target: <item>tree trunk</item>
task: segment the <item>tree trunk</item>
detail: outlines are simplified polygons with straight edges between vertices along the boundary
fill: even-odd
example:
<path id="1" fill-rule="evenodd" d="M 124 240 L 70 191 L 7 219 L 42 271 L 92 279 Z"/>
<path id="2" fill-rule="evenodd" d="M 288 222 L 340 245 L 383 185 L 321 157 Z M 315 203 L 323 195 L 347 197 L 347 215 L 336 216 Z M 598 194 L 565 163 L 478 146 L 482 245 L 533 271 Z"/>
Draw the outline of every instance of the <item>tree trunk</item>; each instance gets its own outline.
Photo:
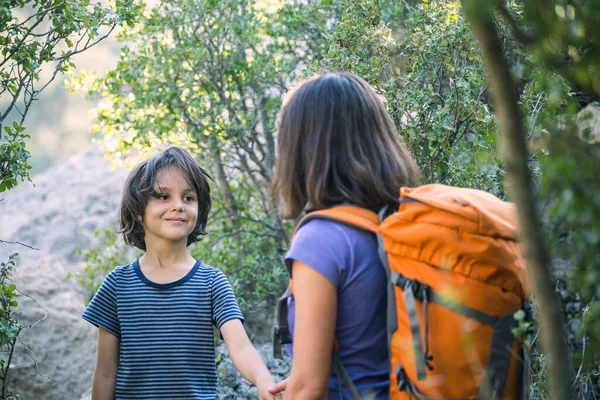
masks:
<path id="1" fill-rule="evenodd" d="M 552 277 L 549 268 L 549 256 L 542 232 L 527 163 L 528 157 L 524 130 L 518 104 L 518 99 L 507 63 L 502 54 L 502 46 L 497 34 L 490 10 L 485 10 L 487 5 L 475 0 L 462 0 L 463 6 L 482 52 L 492 99 L 501 130 L 501 151 L 507 173 L 508 193 L 517 206 L 520 236 L 528 266 L 528 272 L 534 295 L 537 300 L 542 342 L 545 356 L 548 362 L 548 371 L 547 380 L 552 398 L 556 400 L 572 399 L 571 385 L 572 381 L 561 313 L 554 290 Z"/>
<path id="2" fill-rule="evenodd" d="M 237 205 L 229 182 L 225 173 L 219 149 L 215 147 L 209 150 L 214 166 L 215 179 L 224 201 L 226 209 L 233 225 L 235 226 L 239 225 L 239 218 Z"/>

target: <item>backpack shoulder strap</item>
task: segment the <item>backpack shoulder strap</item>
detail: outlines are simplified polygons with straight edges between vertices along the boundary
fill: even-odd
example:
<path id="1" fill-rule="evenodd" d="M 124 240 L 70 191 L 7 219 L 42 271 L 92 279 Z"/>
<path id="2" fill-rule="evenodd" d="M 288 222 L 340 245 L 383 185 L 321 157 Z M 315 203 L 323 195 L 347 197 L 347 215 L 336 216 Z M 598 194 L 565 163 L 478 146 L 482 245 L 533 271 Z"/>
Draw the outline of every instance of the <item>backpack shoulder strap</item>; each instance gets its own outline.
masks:
<path id="1" fill-rule="evenodd" d="M 380 220 L 377 214 L 369 210 L 357 206 L 349 205 L 341 205 L 330 208 L 311 212 L 302 218 L 295 228 L 292 237 L 293 238 L 300 227 L 307 223 L 309 221 L 315 219 L 324 219 L 338 222 L 359 228 L 376 233 L 379 231 Z"/>
<path id="2" fill-rule="evenodd" d="M 324 219 L 338 222 L 375 233 L 378 241 L 378 251 L 382 265 L 387 277 L 387 328 L 388 350 L 390 345 L 391 335 L 397 328 L 397 321 L 394 289 L 390 279 L 390 269 L 386 254 L 383 245 L 383 239 L 380 233 L 380 224 L 386 215 L 387 208 L 383 208 L 380 212 L 379 215 L 367 209 L 351 205 L 341 205 L 330 208 L 312 212 L 303 217 L 299 223 L 297 224 L 292 236 L 292 241 L 299 228 L 312 219 Z M 334 341 L 334 350 L 332 364 L 338 378 L 344 381 L 354 400 L 359 400 L 360 397 L 356 388 L 339 357 L 338 350 L 337 337 Z"/>
<path id="3" fill-rule="evenodd" d="M 292 241 L 298 229 L 307 222 L 313 219 L 327 219 L 363 229 L 372 232 L 376 234 L 378 245 L 378 254 L 383 268 L 387 278 L 387 330 L 388 348 L 390 348 L 392 334 L 397 330 L 397 325 L 396 304 L 394 286 L 391 279 L 391 272 L 380 229 L 380 225 L 387 215 L 387 207 L 382 208 L 378 214 L 367 209 L 352 205 L 341 205 L 330 208 L 312 212 L 303 217 L 296 227 L 292 236 Z"/>

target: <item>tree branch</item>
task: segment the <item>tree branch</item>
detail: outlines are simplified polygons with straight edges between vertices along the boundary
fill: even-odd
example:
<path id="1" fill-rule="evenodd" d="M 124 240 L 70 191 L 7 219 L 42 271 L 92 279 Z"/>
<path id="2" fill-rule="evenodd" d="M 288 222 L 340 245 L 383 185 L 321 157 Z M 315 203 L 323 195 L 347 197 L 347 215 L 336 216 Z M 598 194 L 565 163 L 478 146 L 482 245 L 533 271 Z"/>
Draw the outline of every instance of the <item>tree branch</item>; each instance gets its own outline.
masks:
<path id="1" fill-rule="evenodd" d="M 0 243 L 9 244 L 15 244 L 23 246 L 33 250 L 39 251 L 39 248 L 36 248 L 26 244 L 22 243 L 18 241 L 9 241 L 1 240 L 0 238 Z"/>
<path id="2" fill-rule="evenodd" d="M 502 53 L 502 48 L 491 14 L 481 10 L 481 5 L 475 0 L 461 0 L 482 52 L 492 96 L 501 129 L 501 151 L 505 164 L 510 197 L 516 202 L 520 236 L 528 266 L 529 279 L 539 307 L 539 316 L 545 355 L 548 361 L 548 380 L 553 400 L 567 400 L 572 398 L 571 387 L 571 376 L 561 314 L 553 287 L 549 265 L 549 254 L 544 240 L 527 163 L 527 151 L 524 128 L 519 110 L 517 96 L 509 69 Z"/>
<path id="3" fill-rule="evenodd" d="M 527 32 L 521 29 L 517 22 L 508 10 L 505 4 L 501 4 L 499 7 L 499 12 L 509 25 L 511 32 L 513 36 L 516 40 L 524 45 L 529 45 L 534 41 L 534 37 Z"/>

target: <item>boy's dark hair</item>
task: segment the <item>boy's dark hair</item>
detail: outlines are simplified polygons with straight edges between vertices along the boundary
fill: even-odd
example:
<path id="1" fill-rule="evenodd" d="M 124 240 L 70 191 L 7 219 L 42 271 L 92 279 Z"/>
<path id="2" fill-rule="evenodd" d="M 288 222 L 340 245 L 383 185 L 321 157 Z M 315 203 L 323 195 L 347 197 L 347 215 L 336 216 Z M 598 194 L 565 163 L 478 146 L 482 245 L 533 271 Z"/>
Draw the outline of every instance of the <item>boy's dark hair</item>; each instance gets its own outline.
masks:
<path id="1" fill-rule="evenodd" d="M 123 238 L 128 245 L 146 251 L 143 227 L 139 221 L 137 216 L 143 216 L 150 196 L 154 194 L 154 186 L 159 173 L 168 167 L 173 166 L 179 169 L 185 176 L 192 189 L 198 194 L 198 216 L 196 225 L 188 237 L 187 245 L 198 241 L 200 236 L 206 234 L 205 229 L 211 205 L 210 189 L 208 179 L 213 180 L 208 174 L 187 151 L 177 147 L 171 147 L 142 162 L 131 171 L 125 182 L 120 210 L 120 228 L 118 232 L 123 234 Z"/>
<path id="2" fill-rule="evenodd" d="M 420 170 L 401 141 L 398 133 L 381 100 L 373 88 L 360 77 L 346 72 L 335 72 L 311 78 L 288 95 L 281 110 L 277 142 L 278 151 L 273 188 L 274 200 L 281 205 L 283 218 L 296 218 L 308 204 L 313 209 L 321 209 L 345 202 L 376 211 L 387 205 L 397 208 L 400 187 L 420 185 Z"/>

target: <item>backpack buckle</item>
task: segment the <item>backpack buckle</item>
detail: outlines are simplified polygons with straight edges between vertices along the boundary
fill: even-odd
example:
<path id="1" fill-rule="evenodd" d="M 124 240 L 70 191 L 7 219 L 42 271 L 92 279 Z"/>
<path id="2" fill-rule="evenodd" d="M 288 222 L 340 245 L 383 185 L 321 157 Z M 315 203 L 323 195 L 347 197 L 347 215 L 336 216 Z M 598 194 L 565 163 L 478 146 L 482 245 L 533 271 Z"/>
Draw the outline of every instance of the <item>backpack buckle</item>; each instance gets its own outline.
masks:
<path id="1" fill-rule="evenodd" d="M 291 337 L 287 328 L 288 327 L 282 328 L 275 326 L 274 325 L 272 333 L 273 357 L 274 358 L 282 359 L 282 345 L 284 345 L 292 342 Z"/>
<path id="2" fill-rule="evenodd" d="M 280 344 L 287 344 L 292 343 L 291 336 L 287 327 L 277 327 L 276 325 L 273 329 L 273 336 L 276 340 L 277 339 Z"/>
<path id="3" fill-rule="evenodd" d="M 422 302 L 429 297 L 429 286 L 417 280 L 409 280 L 407 279 L 404 286 L 404 290 L 412 290 L 413 294 L 414 294 L 415 298 Z"/>
<path id="4" fill-rule="evenodd" d="M 407 390 L 408 386 L 408 382 L 409 382 L 406 376 L 406 374 L 403 368 L 400 364 L 398 364 L 396 369 L 397 387 L 400 392 L 403 392 Z"/>

